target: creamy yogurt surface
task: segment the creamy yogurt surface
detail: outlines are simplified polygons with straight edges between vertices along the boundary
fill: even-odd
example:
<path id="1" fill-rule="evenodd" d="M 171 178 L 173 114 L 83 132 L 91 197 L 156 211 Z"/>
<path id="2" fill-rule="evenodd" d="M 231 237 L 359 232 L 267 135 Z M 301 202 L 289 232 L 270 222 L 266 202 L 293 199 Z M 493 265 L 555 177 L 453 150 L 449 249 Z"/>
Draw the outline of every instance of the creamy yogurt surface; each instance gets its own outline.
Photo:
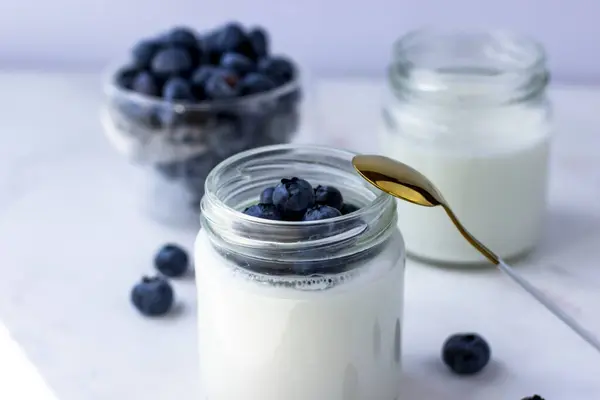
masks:
<path id="1" fill-rule="evenodd" d="M 396 229 L 382 250 L 345 275 L 316 276 L 304 278 L 304 284 L 297 285 L 298 278 L 258 276 L 227 261 L 215 249 L 204 231 L 200 231 L 195 244 L 196 276 L 197 280 L 201 390 L 206 400 L 371 400 L 396 400 L 401 392 L 399 385 L 401 361 L 401 335 L 403 300 L 404 248 L 401 233 Z M 290 280 L 296 280 L 296 285 L 289 286 Z"/>

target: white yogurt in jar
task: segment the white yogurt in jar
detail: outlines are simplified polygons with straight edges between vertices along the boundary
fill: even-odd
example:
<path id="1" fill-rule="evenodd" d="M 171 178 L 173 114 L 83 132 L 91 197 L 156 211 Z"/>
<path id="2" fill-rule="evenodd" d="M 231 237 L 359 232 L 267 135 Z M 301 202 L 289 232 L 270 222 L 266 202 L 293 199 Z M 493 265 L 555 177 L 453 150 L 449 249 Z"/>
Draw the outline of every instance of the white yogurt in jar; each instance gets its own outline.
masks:
<path id="1" fill-rule="evenodd" d="M 403 301 L 404 248 L 401 234 L 396 229 L 381 252 L 352 272 L 342 275 L 307 278 L 302 286 L 287 287 L 283 285 L 302 278 L 280 278 L 255 275 L 228 262 L 216 251 L 204 230 L 199 233 L 195 247 L 196 278 L 198 294 L 199 341 L 201 389 L 205 400 L 376 400 L 396 400 L 401 392 L 399 381 L 401 353 L 401 328 Z"/>
<path id="2" fill-rule="evenodd" d="M 386 127 L 381 143 L 384 154 L 409 165 L 428 177 L 440 191 L 458 218 L 471 233 L 500 257 L 507 258 L 521 255 L 534 247 L 541 234 L 546 204 L 551 113 L 546 93 L 549 76 L 544 48 L 533 39 L 508 31 L 421 30 L 408 33 L 395 43 L 388 78 L 391 97 L 383 112 Z M 409 254 L 436 262 L 459 264 L 482 264 L 488 261 L 468 244 L 453 225 L 441 207 L 425 208 L 399 201 L 398 206 L 399 222 Z"/>
<path id="3" fill-rule="evenodd" d="M 516 107 L 462 111 L 456 108 L 425 111 L 401 107 L 387 109 L 392 128 L 382 134 L 382 150 L 385 155 L 407 164 L 421 172 L 435 184 L 460 220 L 473 235 L 504 259 L 524 254 L 536 245 L 542 232 L 546 205 L 550 130 L 545 110 Z M 451 263 L 479 263 L 487 261 L 459 233 L 441 207 L 429 208 L 398 201 L 399 222 L 409 254 L 429 260 Z"/>

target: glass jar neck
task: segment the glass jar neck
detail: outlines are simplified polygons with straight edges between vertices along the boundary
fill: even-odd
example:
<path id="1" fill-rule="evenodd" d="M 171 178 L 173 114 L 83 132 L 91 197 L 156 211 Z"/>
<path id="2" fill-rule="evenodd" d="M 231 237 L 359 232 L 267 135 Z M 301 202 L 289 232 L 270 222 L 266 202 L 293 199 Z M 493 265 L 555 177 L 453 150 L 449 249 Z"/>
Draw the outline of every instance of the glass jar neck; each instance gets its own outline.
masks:
<path id="1" fill-rule="evenodd" d="M 276 260 L 280 263 L 316 260 L 325 256 L 330 259 L 347 257 L 370 249 L 382 243 L 393 231 L 396 225 L 396 210 L 393 198 L 373 187 L 365 181 L 354 171 L 351 161 L 354 154 L 346 151 L 315 146 L 278 145 L 260 148 L 244 152 L 232 157 L 215 167 L 207 177 L 204 196 L 201 203 L 201 222 L 213 245 L 227 252 L 231 252 L 255 259 Z M 361 207 L 357 212 L 331 219 L 312 222 L 291 222 L 266 220 L 249 216 L 241 212 L 245 207 L 256 203 L 262 190 L 279 182 L 281 178 L 297 176 L 307 180 L 313 185 L 334 185 L 343 193 L 345 201 Z"/>
<path id="2" fill-rule="evenodd" d="M 392 63 L 389 68 L 388 75 L 390 86 L 395 97 L 400 100 L 459 107 L 476 107 L 501 105 L 535 101 L 544 94 L 549 80 L 545 54 L 542 46 L 528 38 L 504 32 L 486 32 L 476 33 L 415 31 L 399 39 L 394 46 Z"/>

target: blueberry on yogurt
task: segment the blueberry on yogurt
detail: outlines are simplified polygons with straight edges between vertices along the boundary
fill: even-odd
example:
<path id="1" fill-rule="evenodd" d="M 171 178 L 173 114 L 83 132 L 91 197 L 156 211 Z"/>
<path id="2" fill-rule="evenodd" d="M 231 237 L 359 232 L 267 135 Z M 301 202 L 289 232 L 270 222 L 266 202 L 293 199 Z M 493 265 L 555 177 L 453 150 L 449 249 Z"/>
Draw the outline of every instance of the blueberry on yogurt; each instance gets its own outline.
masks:
<path id="1" fill-rule="evenodd" d="M 315 200 L 317 204 L 324 205 L 340 210 L 343 205 L 343 197 L 340 191 L 336 188 L 332 186 L 324 186 L 320 185 L 315 188 Z"/>
<path id="2" fill-rule="evenodd" d="M 244 214 L 259 218 L 271 220 L 283 220 L 279 209 L 272 204 L 266 204 L 260 203 L 246 208 L 243 212 Z"/>
<path id="3" fill-rule="evenodd" d="M 179 277 L 185 274 L 189 266 L 189 258 L 187 252 L 180 247 L 174 244 L 166 244 L 158 251 L 154 258 L 154 264 L 157 270 L 162 274 L 168 277 Z"/>
<path id="4" fill-rule="evenodd" d="M 310 183 L 303 179 L 294 177 L 290 179 L 283 178 L 280 182 L 274 189 L 272 197 L 273 203 L 276 207 L 280 209 L 286 219 L 295 220 L 302 218 L 307 209 L 311 208 L 315 203 L 314 191 Z"/>
<path id="5" fill-rule="evenodd" d="M 442 354 L 442 360 L 454 373 L 461 375 L 471 375 L 480 372 L 489 362 L 491 355 L 491 350 L 486 340 L 476 333 L 461 333 L 452 335 L 446 339 L 443 345 Z"/>
<path id="6" fill-rule="evenodd" d="M 268 187 L 261 192 L 260 196 L 259 203 L 266 204 L 272 204 L 273 202 L 272 198 L 274 190 L 274 187 Z"/>
<path id="7" fill-rule="evenodd" d="M 359 207 L 350 203 L 344 203 L 341 208 L 340 210 L 343 216 L 354 212 L 359 210 Z"/>
<path id="8" fill-rule="evenodd" d="M 340 191 L 332 186 L 320 185 L 315 188 L 306 180 L 296 177 L 281 179 L 279 184 L 265 188 L 260 194 L 258 206 L 263 207 L 271 205 L 275 208 L 268 208 L 267 216 L 274 209 L 278 210 L 277 218 L 287 221 L 316 221 L 334 218 L 358 210 L 358 207 L 343 203 L 343 197 Z M 258 207 L 253 209 L 249 207 L 245 212 L 257 217 L 261 217 L 266 212 Z M 345 229 L 345 224 L 334 224 L 331 229 L 341 228 Z"/>
<path id="9" fill-rule="evenodd" d="M 174 292 L 170 284 L 166 279 L 159 277 L 143 277 L 141 281 L 134 286 L 131 292 L 131 300 L 136 309 L 143 315 L 151 317 L 165 315 L 171 308 L 174 301 Z"/>
<path id="10" fill-rule="evenodd" d="M 342 215 L 340 211 L 333 207 L 325 205 L 317 205 L 308 209 L 305 213 L 302 220 L 305 221 L 315 221 L 333 218 L 337 217 Z"/>

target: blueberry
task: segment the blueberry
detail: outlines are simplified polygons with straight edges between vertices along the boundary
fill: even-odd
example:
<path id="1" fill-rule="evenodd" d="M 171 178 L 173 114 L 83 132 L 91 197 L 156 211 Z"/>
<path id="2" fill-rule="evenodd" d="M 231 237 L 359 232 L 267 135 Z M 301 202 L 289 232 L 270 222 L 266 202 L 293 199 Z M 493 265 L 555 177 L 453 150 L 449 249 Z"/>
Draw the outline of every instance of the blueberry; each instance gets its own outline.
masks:
<path id="1" fill-rule="evenodd" d="M 245 56 L 237 53 L 231 52 L 223 54 L 220 62 L 220 66 L 225 69 L 233 71 L 241 76 L 246 74 L 254 69 L 255 65 L 252 60 Z"/>
<path id="2" fill-rule="evenodd" d="M 166 314 L 172 307 L 174 300 L 174 292 L 170 284 L 166 279 L 159 277 L 143 277 L 141 281 L 133 287 L 131 294 L 131 300 L 133 304 L 139 312 L 146 316 L 158 316 Z"/>
<path id="3" fill-rule="evenodd" d="M 170 277 L 178 277 L 183 275 L 187 271 L 189 263 L 189 258 L 187 252 L 177 245 L 171 244 L 166 244 L 156 253 L 154 260 L 154 265 L 161 274 Z"/>
<path id="4" fill-rule="evenodd" d="M 201 63 L 205 65 L 217 65 L 220 61 L 222 54 L 218 46 L 219 44 L 218 42 L 220 31 L 216 31 L 207 34 L 198 40 L 197 47 L 201 50 L 202 56 Z"/>
<path id="5" fill-rule="evenodd" d="M 265 204 L 259 203 L 259 204 L 251 206 L 247 208 L 243 212 L 245 214 L 259 218 L 271 220 L 282 220 L 280 211 L 274 205 L 270 204 Z"/>
<path id="6" fill-rule="evenodd" d="M 133 90 L 139 93 L 151 96 L 156 96 L 160 94 L 160 88 L 157 81 L 150 73 L 143 71 L 138 74 L 134 79 L 132 85 L 132 90 Z"/>
<path id="7" fill-rule="evenodd" d="M 359 210 L 359 207 L 349 203 L 344 203 L 342 206 L 342 208 L 340 210 L 343 216 L 354 212 Z"/>
<path id="8" fill-rule="evenodd" d="M 314 221 L 328 219 L 337 217 L 342 215 L 340 211 L 336 208 L 325 205 L 317 205 L 308 209 L 305 213 L 303 217 L 303 221 Z"/>
<path id="9" fill-rule="evenodd" d="M 236 97 L 239 93 L 238 84 L 238 76 L 231 72 L 224 70 L 220 70 L 210 76 L 206 82 L 204 88 L 205 93 L 208 98 L 216 100 L 219 99 L 228 99 Z"/>
<path id="10" fill-rule="evenodd" d="M 455 334 L 446 339 L 443 345 L 442 356 L 443 361 L 451 370 L 460 375 L 470 375 L 480 372 L 489 362 L 491 355 L 491 351 L 487 342 L 480 335 L 473 333 L 463 333 L 459 334 Z"/>
<path id="11" fill-rule="evenodd" d="M 523 400 L 543 400 L 545 399 L 538 395 L 532 395 L 534 396 L 530 396 L 522 399 Z"/>
<path id="12" fill-rule="evenodd" d="M 281 210 L 286 218 L 294 220 L 302 218 L 307 209 L 315 205 L 314 191 L 310 183 L 305 180 L 294 177 L 290 179 L 281 179 L 281 182 L 274 189 L 272 198 L 273 204 Z"/>
<path id="13" fill-rule="evenodd" d="M 202 57 L 202 51 L 201 46 L 198 45 L 198 40 L 193 30 L 185 27 L 176 27 L 163 36 L 163 42 L 170 47 L 177 47 L 185 49 L 191 58 L 193 65 L 197 65 L 200 61 Z"/>
<path id="14" fill-rule="evenodd" d="M 193 61 L 188 51 L 182 48 L 176 47 L 171 47 L 159 51 L 152 60 L 151 65 L 151 69 L 157 76 L 162 77 L 180 76 L 185 75 L 190 72 L 193 67 Z"/>
<path id="15" fill-rule="evenodd" d="M 265 189 L 261 192 L 260 199 L 260 203 L 265 204 L 271 204 L 273 203 L 272 198 L 274 187 L 269 187 Z"/>
<path id="16" fill-rule="evenodd" d="M 206 98 L 205 87 L 206 83 L 211 76 L 218 71 L 218 68 L 210 65 L 202 65 L 195 70 L 192 74 L 189 81 L 192 87 L 193 93 L 197 100 L 201 100 Z"/>
<path id="17" fill-rule="evenodd" d="M 208 65 L 203 65 L 194 71 L 190 79 L 193 86 L 204 86 L 212 74 L 220 70 L 216 67 Z"/>
<path id="18" fill-rule="evenodd" d="M 138 68 L 145 69 L 150 67 L 153 58 L 160 49 L 161 45 L 158 41 L 152 40 L 144 40 L 137 43 L 131 50 L 133 62 Z"/>
<path id="19" fill-rule="evenodd" d="M 275 83 L 267 77 L 261 74 L 257 73 L 250 73 L 243 78 L 240 83 L 240 93 L 243 95 L 249 95 L 268 91 L 276 87 Z"/>
<path id="20" fill-rule="evenodd" d="M 162 95 L 165 100 L 170 101 L 193 101 L 194 99 L 191 86 L 189 84 L 185 79 L 178 77 L 173 77 L 168 80 L 165 84 Z"/>
<path id="21" fill-rule="evenodd" d="M 116 72 L 115 77 L 115 83 L 123 89 L 131 90 L 133 85 L 133 81 L 139 72 L 139 70 L 132 66 L 122 68 Z"/>
<path id="22" fill-rule="evenodd" d="M 257 57 L 262 58 L 267 56 L 269 51 L 269 40 L 267 32 L 261 27 L 256 27 L 248 32 L 248 38 L 250 42 Z"/>
<path id="23" fill-rule="evenodd" d="M 320 185 L 315 188 L 315 201 L 317 204 L 326 205 L 334 208 L 338 210 L 341 210 L 343 203 L 343 198 L 341 192 L 336 188 L 332 186 L 324 186 Z"/>
<path id="24" fill-rule="evenodd" d="M 175 27 L 166 35 L 166 39 L 170 44 L 182 46 L 187 47 L 192 47 L 192 48 L 197 46 L 197 39 L 195 33 L 190 29 L 186 27 Z"/>
<path id="25" fill-rule="evenodd" d="M 222 54 L 229 52 L 235 52 L 246 56 L 252 59 L 256 58 L 253 47 L 242 26 L 238 23 L 233 22 L 226 25 L 218 31 L 214 40 L 216 49 Z"/>
<path id="26" fill-rule="evenodd" d="M 293 63 L 288 59 L 281 57 L 268 57 L 260 60 L 258 64 L 258 70 L 268 76 L 278 84 L 282 84 L 292 80 L 295 74 L 295 68 Z"/>

